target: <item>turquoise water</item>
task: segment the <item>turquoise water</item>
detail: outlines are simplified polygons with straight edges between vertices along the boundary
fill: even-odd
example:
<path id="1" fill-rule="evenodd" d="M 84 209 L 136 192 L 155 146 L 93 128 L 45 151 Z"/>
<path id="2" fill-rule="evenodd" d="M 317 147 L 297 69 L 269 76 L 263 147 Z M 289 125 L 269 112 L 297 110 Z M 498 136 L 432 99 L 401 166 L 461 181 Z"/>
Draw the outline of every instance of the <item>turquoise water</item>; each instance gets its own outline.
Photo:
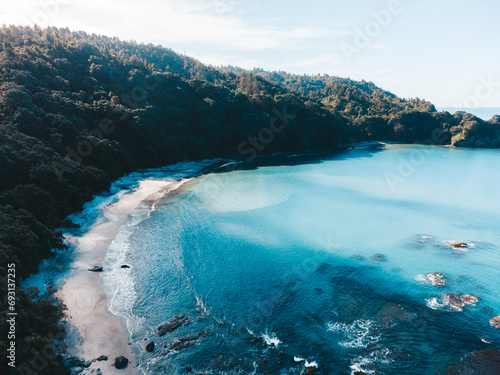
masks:
<path id="1" fill-rule="evenodd" d="M 380 145 L 353 149 L 341 154 L 311 158 L 280 156 L 252 168 L 226 168 L 190 181 L 174 194 L 167 195 L 147 217 L 135 218 L 111 248 L 106 265 L 116 271 L 103 273 L 104 280 L 116 293 L 111 302 L 112 311 L 123 318 L 127 325 L 143 371 L 149 374 L 185 374 L 189 365 L 195 374 L 301 374 L 307 366 L 318 365 L 318 374 L 349 374 L 358 371 L 383 374 L 440 374 L 469 351 L 500 348 L 500 331 L 490 326 L 489 319 L 500 314 L 499 274 L 500 264 L 500 151 L 409 145 Z M 480 299 L 476 304 L 454 309 L 442 296 L 446 293 L 478 295 Z M 187 315 L 189 323 L 159 338 L 156 329 L 178 314 Z M 447 285 L 443 287 L 432 286 L 421 276 L 431 272 L 441 272 Z M 198 337 L 182 350 L 169 350 L 173 342 L 190 334 Z M 462 240 L 470 245 L 467 249 L 452 249 L 448 243 Z M 153 340 L 157 346 L 153 353 L 144 352 L 144 345 Z M 125 262 L 131 269 L 119 269 Z"/>

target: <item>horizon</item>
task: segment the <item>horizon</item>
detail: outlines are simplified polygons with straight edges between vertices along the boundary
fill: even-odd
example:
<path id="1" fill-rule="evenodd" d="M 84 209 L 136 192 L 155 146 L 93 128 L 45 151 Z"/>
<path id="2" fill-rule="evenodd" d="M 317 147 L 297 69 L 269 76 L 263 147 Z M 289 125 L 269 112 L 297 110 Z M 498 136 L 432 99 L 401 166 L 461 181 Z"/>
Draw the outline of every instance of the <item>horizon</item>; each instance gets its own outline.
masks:
<path id="1" fill-rule="evenodd" d="M 248 70 L 259 68 L 270 71 L 285 71 L 293 74 L 328 75 L 368 81 L 403 98 L 422 98 L 440 107 L 467 108 L 500 108 L 500 71 L 496 62 L 500 59 L 500 51 L 492 48 L 500 31 L 500 25 L 494 20 L 500 5 L 492 0 L 487 0 L 477 7 L 462 0 L 455 3 L 454 7 L 432 3 L 428 0 L 417 4 L 407 0 L 358 2 L 354 4 L 328 3 L 317 0 L 307 6 L 296 2 L 281 4 L 242 0 L 198 0 L 185 4 L 178 0 L 146 0 L 138 4 L 130 0 L 91 0 L 84 4 L 69 0 L 51 0 L 44 3 L 34 0 L 29 0 L 19 4 L 4 5 L 0 10 L 1 24 L 53 26 L 145 43 L 157 44 L 194 58 L 207 65 L 220 66 L 232 65 Z"/>

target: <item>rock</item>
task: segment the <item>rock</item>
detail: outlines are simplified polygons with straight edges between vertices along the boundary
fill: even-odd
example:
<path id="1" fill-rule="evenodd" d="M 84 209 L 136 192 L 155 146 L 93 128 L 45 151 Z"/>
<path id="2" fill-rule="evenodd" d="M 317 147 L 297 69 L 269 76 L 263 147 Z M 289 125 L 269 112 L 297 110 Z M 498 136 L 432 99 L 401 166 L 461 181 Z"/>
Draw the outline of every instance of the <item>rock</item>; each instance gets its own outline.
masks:
<path id="1" fill-rule="evenodd" d="M 191 346 L 192 344 L 192 342 L 188 341 L 180 341 L 180 340 L 172 343 L 169 347 L 170 350 L 180 351 L 181 350 Z"/>
<path id="2" fill-rule="evenodd" d="M 489 321 L 492 326 L 496 328 L 499 328 L 500 330 L 500 316 L 496 316 L 492 318 Z"/>
<path id="3" fill-rule="evenodd" d="M 313 366 L 309 367 L 307 367 L 307 369 L 301 374 L 304 375 L 312 375 L 316 373 L 317 369 L 317 367 Z"/>
<path id="4" fill-rule="evenodd" d="M 430 281 L 431 285 L 441 287 L 446 286 L 446 284 L 444 280 L 442 279 L 445 277 L 441 274 L 437 272 L 433 272 L 425 275 L 426 279 Z"/>
<path id="5" fill-rule="evenodd" d="M 186 370 L 187 372 L 191 372 L 192 371 L 192 367 L 190 366 L 186 366 Z"/>
<path id="6" fill-rule="evenodd" d="M 376 254 L 371 258 L 378 261 L 385 261 L 387 260 L 385 256 L 382 254 Z"/>
<path id="7" fill-rule="evenodd" d="M 153 342 L 151 342 L 147 344 L 145 348 L 145 349 L 147 352 L 151 352 L 153 351 L 155 347 L 155 343 Z"/>
<path id="8" fill-rule="evenodd" d="M 158 336 L 162 336 L 175 330 L 183 325 L 188 323 L 188 319 L 186 316 L 182 315 L 177 315 L 173 317 L 167 323 L 163 325 L 158 328 Z"/>
<path id="9" fill-rule="evenodd" d="M 103 267 L 97 266 L 95 266 L 89 269 L 88 270 L 88 271 L 95 272 L 101 272 L 103 271 Z"/>
<path id="10" fill-rule="evenodd" d="M 457 243 L 451 243 L 449 246 L 455 249 L 468 248 L 468 244 L 464 242 L 459 242 Z"/>
<path id="11" fill-rule="evenodd" d="M 121 369 L 126 368 L 129 362 L 129 361 L 126 357 L 120 356 L 121 357 L 116 357 L 114 365 L 117 369 Z"/>
<path id="12" fill-rule="evenodd" d="M 126 269 L 130 268 L 130 266 L 128 265 L 123 265 L 119 268 Z"/>
<path id="13" fill-rule="evenodd" d="M 96 361 L 107 361 L 108 359 L 108 357 L 104 355 L 102 355 L 96 359 L 98 360 Z"/>
<path id="14" fill-rule="evenodd" d="M 479 351 L 466 354 L 458 364 L 451 366 L 447 374 L 452 375 L 467 375 L 471 374 L 478 375 L 493 375 L 500 374 L 500 350 L 487 350 L 485 351 Z"/>
<path id="15" fill-rule="evenodd" d="M 90 366 L 83 358 L 71 357 L 67 357 L 65 361 L 66 366 L 70 368 L 75 367 L 88 367 Z"/>
<path id="16" fill-rule="evenodd" d="M 465 306 L 465 302 L 458 296 L 456 294 L 450 293 L 445 293 L 442 298 L 444 303 L 448 304 L 458 309 L 460 309 Z"/>
<path id="17" fill-rule="evenodd" d="M 480 297 L 473 295 L 465 294 L 460 297 L 465 304 L 470 305 L 474 305 L 479 301 Z"/>

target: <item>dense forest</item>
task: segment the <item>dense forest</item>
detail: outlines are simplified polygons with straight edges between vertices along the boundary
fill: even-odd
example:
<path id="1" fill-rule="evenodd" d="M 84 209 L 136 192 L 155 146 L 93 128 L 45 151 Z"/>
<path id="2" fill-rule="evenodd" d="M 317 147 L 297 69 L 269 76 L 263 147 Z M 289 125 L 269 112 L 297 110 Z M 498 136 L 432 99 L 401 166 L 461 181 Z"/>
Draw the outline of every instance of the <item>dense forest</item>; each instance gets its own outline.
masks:
<path id="1" fill-rule="evenodd" d="M 33 354 L 53 345 L 53 339 L 61 334 L 60 321 L 64 308 L 49 296 L 40 296 L 36 290 L 25 291 L 19 285 L 19 280 L 37 272 L 40 261 L 65 246 L 59 227 L 73 225 L 64 219 L 97 193 L 107 189 L 111 181 L 124 174 L 142 168 L 156 167 L 181 161 L 218 157 L 233 157 L 251 160 L 256 154 L 336 149 L 357 141 L 374 140 L 444 144 L 478 147 L 500 147 L 500 116 L 486 122 L 468 113 L 437 112 L 432 104 L 418 99 L 404 100 L 367 82 L 327 76 L 298 76 L 282 72 L 246 71 L 231 67 L 217 69 L 159 46 L 147 45 L 62 29 L 4 26 L 0 31 L 0 275 L 5 281 L 8 263 L 16 263 L 17 297 L 17 362 L 34 367 Z M 45 355 L 38 374 L 69 374 L 60 356 Z M 8 325 L 4 318 L 1 322 L 0 348 L 6 353 Z M 8 304 L 6 283 L 0 283 L 2 299 L 1 314 L 6 317 Z M 2 368 L 8 369 L 6 356 L 2 356 Z"/>

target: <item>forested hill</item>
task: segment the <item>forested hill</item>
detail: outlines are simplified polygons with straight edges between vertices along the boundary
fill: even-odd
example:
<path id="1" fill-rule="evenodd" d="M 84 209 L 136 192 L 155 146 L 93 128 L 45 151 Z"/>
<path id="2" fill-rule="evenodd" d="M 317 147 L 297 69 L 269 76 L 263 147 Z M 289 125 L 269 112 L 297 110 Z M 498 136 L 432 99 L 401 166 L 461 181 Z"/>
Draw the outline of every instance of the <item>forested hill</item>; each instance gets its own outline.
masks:
<path id="1" fill-rule="evenodd" d="M 403 142 L 430 142 L 440 144 L 452 144 L 465 147 L 500 147 L 500 119 L 498 115 L 489 121 L 484 121 L 469 113 L 463 112 L 458 112 L 453 115 L 447 112 L 437 112 L 433 104 L 427 101 L 416 98 L 412 99 L 402 99 L 391 93 L 380 88 L 371 82 L 353 80 L 348 78 L 334 77 L 326 75 L 296 75 L 283 72 L 270 72 L 255 68 L 252 72 L 272 82 L 277 83 L 304 98 L 317 101 L 341 114 L 348 120 L 351 126 L 350 133 L 356 140 L 383 140 Z M 243 69 L 231 66 L 219 68 L 223 71 L 243 73 Z"/>
<path id="2" fill-rule="evenodd" d="M 464 113 L 439 113 L 427 102 L 402 100 L 369 83 L 331 77 L 296 76 L 283 73 L 232 71 L 216 69 L 165 48 L 55 28 L 10 27 L 0 28 L 0 278 L 5 279 L 7 263 L 15 263 L 18 279 L 37 271 L 40 261 L 50 255 L 52 250 L 65 248 L 60 233 L 56 231 L 68 214 L 77 210 L 96 193 L 107 189 L 111 181 L 128 172 L 188 160 L 218 157 L 235 157 L 250 160 L 258 154 L 337 148 L 356 140 L 391 140 L 493 147 L 500 146 L 500 118 L 486 122 Z M 31 290 L 29 294 L 18 287 L 17 361 L 27 364 L 34 351 L 51 344 L 50 334 L 57 334 L 60 308 Z M 39 373 L 66 373 L 57 357 L 45 358 L 49 363 Z M 1 322 L 0 347 L 6 348 L 6 319 Z M 0 283 L 1 296 L 6 296 L 6 283 Z M 1 312 L 5 317 L 6 301 L 4 297 Z"/>

